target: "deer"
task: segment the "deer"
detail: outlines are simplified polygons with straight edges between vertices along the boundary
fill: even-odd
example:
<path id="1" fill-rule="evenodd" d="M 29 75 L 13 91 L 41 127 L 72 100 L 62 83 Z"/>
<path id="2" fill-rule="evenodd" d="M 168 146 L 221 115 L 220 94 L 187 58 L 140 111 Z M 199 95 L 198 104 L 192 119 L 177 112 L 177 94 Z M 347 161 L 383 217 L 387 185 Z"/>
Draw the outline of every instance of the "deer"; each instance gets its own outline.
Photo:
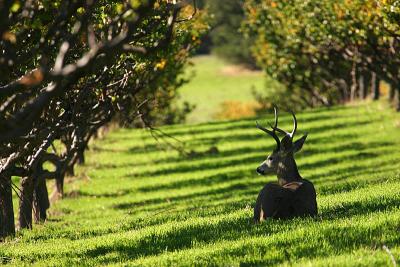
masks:
<path id="1" fill-rule="evenodd" d="M 256 127 L 264 132 L 275 140 L 276 146 L 266 160 L 262 162 L 260 166 L 257 167 L 256 172 L 260 175 L 268 175 L 272 174 L 277 176 L 277 182 L 268 182 L 259 193 L 254 209 L 254 222 L 257 223 L 270 218 L 275 219 L 290 219 L 295 217 L 316 216 L 318 212 L 316 197 L 316 192 L 313 183 L 305 179 L 300 175 L 294 156 L 296 152 L 300 151 L 307 137 L 307 133 L 297 140 L 293 141 L 297 128 L 297 120 L 295 114 L 291 111 L 293 118 L 293 130 L 288 132 L 278 128 L 278 112 L 276 107 L 274 107 L 275 119 L 274 125 L 269 124 L 272 130 L 262 127 L 256 120 Z M 283 135 L 282 139 L 278 138 L 278 133 Z"/>

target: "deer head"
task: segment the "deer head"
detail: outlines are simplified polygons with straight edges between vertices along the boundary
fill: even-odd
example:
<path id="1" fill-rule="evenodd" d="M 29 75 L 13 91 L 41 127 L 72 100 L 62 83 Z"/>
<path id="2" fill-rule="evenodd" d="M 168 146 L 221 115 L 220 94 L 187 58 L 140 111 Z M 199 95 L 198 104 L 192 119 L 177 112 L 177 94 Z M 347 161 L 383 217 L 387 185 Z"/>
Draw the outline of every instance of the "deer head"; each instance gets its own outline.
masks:
<path id="1" fill-rule="evenodd" d="M 276 174 L 280 185 L 295 181 L 298 181 L 302 179 L 298 171 L 296 163 L 294 159 L 294 153 L 300 151 L 308 135 L 306 134 L 295 142 L 292 141 L 297 129 L 297 122 L 295 114 L 291 111 L 293 118 L 293 129 L 291 132 L 287 132 L 279 128 L 278 127 L 278 113 L 276 108 L 274 108 L 275 118 L 275 124 L 270 126 L 272 130 L 266 129 L 256 122 L 257 128 L 263 131 L 276 140 L 276 147 L 263 163 L 256 169 L 257 173 L 261 175 Z M 283 134 L 285 136 L 280 140 L 277 133 Z"/>

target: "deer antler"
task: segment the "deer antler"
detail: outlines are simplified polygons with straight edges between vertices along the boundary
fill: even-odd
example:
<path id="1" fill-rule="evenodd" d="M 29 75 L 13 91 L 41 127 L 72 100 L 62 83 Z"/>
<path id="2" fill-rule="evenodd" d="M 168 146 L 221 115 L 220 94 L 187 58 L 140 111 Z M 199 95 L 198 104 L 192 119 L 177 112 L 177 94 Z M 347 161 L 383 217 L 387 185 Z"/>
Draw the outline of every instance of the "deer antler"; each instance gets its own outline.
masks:
<path id="1" fill-rule="evenodd" d="M 294 121 L 293 129 L 290 135 L 291 137 L 292 138 L 293 138 L 296 132 L 297 128 L 297 120 L 295 115 L 293 111 L 290 111 L 293 117 Z"/>
<path id="2" fill-rule="evenodd" d="M 291 138 L 293 139 L 294 136 L 296 132 L 297 128 L 297 120 L 295 115 L 293 111 L 290 111 L 293 117 L 293 129 L 291 133 L 287 132 L 286 131 L 281 129 L 277 127 L 277 125 L 276 123 L 274 128 L 271 124 L 269 125 L 275 130 L 285 135 L 287 135 Z"/>
<path id="3" fill-rule="evenodd" d="M 274 106 L 275 120 L 274 126 L 270 125 L 271 126 L 273 130 L 272 131 L 267 129 L 263 127 L 256 121 L 256 127 L 261 130 L 265 132 L 274 138 L 277 144 L 277 146 L 275 150 L 278 151 L 280 150 L 280 142 L 279 138 L 276 133 L 278 121 L 278 117 L 277 110 Z"/>

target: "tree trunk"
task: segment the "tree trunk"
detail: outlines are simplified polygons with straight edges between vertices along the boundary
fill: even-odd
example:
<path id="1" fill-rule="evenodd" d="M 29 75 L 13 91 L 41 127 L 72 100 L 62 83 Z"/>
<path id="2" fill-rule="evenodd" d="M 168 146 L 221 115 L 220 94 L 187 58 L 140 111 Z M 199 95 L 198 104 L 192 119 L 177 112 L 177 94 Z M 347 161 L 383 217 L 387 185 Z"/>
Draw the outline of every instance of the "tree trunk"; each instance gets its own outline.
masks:
<path id="1" fill-rule="evenodd" d="M 388 95 L 389 102 L 392 102 L 394 99 L 395 95 L 396 87 L 394 83 L 392 83 L 390 84 L 389 97 Z"/>
<path id="2" fill-rule="evenodd" d="M 38 179 L 37 184 L 34 191 L 34 196 L 35 216 L 35 223 L 41 222 L 45 221 L 47 217 L 46 214 L 47 210 L 50 206 L 50 204 L 48 196 L 48 192 L 45 179 L 44 178 L 39 176 Z"/>
<path id="3" fill-rule="evenodd" d="M 9 176 L 0 176 L 0 239 L 1 239 L 7 236 L 14 235 L 15 233 L 15 228 L 14 215 L 12 198 L 11 177 Z"/>
<path id="4" fill-rule="evenodd" d="M 363 97 L 364 99 L 368 97 L 368 92 L 370 88 L 371 84 L 371 73 L 369 72 L 365 72 L 364 75 L 365 79 L 364 80 L 364 88 Z"/>
<path id="5" fill-rule="evenodd" d="M 24 228 L 28 228 L 31 229 L 32 227 L 32 214 L 33 202 L 34 180 L 34 176 L 33 175 L 29 176 L 28 176 L 21 179 L 21 193 L 19 205 L 19 227 L 20 229 Z"/>
<path id="6" fill-rule="evenodd" d="M 351 79 L 350 96 L 350 100 L 351 102 L 355 100 L 357 88 L 357 81 L 356 64 L 357 63 L 353 62 L 351 73 Z"/>
<path id="7" fill-rule="evenodd" d="M 64 177 L 65 175 L 63 171 L 61 171 L 61 172 L 58 176 L 57 174 L 56 180 L 56 184 L 57 198 L 61 198 L 63 197 L 63 193 Z"/>
<path id="8" fill-rule="evenodd" d="M 83 165 L 85 162 L 85 157 L 84 153 L 85 151 L 88 147 L 88 143 L 91 135 L 89 135 L 89 138 L 87 140 L 85 139 L 82 140 L 77 151 L 76 160 L 76 161 L 79 165 Z"/>
<path id="9" fill-rule="evenodd" d="M 85 162 L 85 158 L 84 154 L 85 148 L 83 148 L 79 150 L 77 156 L 77 162 L 79 165 L 83 165 Z"/>
<path id="10" fill-rule="evenodd" d="M 398 88 L 395 92 L 395 105 L 396 111 L 400 112 L 400 88 Z"/>
<path id="11" fill-rule="evenodd" d="M 369 75 L 368 75 L 365 73 L 360 73 L 359 78 L 358 76 L 359 98 L 361 99 L 365 99 L 367 97 L 368 85 Z"/>
<path id="12" fill-rule="evenodd" d="M 371 77 L 371 92 L 373 100 L 378 100 L 380 97 L 380 81 L 375 72 L 372 72 Z"/>
<path id="13" fill-rule="evenodd" d="M 65 169 L 65 174 L 68 176 L 73 176 L 75 175 L 74 168 L 74 162 L 72 161 L 68 163 L 63 163 L 68 165 L 64 167 Z"/>

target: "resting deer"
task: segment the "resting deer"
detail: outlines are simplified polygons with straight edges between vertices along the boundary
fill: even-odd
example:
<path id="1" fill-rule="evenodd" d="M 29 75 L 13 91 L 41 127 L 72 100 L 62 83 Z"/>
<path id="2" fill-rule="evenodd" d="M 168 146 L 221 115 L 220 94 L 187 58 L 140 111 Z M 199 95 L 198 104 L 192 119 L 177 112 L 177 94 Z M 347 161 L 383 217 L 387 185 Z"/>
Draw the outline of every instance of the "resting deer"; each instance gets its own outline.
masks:
<path id="1" fill-rule="evenodd" d="M 274 138 L 276 142 L 276 147 L 263 163 L 257 169 L 257 173 L 261 175 L 276 174 L 279 182 L 267 183 L 259 193 L 254 210 L 254 221 L 257 223 L 267 218 L 287 219 L 299 216 L 312 216 L 317 215 L 317 210 L 316 193 L 313 185 L 310 181 L 303 179 L 299 173 L 294 157 L 294 153 L 298 152 L 302 147 L 308 135 L 306 134 L 295 142 L 292 141 L 297 129 L 297 122 L 295 114 L 292 112 L 294 123 L 293 129 L 290 133 L 278 128 L 278 118 L 277 109 L 274 107 L 275 115 L 275 122 L 273 126 L 271 124 L 272 131 L 261 126 L 256 122 L 258 128 Z M 280 140 L 277 133 L 283 134 L 285 136 Z"/>

